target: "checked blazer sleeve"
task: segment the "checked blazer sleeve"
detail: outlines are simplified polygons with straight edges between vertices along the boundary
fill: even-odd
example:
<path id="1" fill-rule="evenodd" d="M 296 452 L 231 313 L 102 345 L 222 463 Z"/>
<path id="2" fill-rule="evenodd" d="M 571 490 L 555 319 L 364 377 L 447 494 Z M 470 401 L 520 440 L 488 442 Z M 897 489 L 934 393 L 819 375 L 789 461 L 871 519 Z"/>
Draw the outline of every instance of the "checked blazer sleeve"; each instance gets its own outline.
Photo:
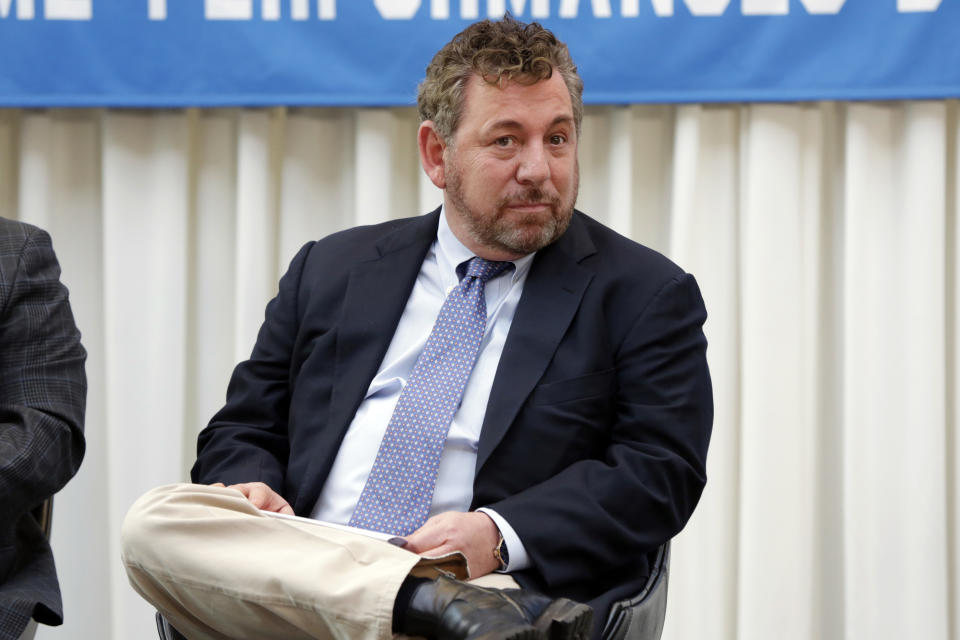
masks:
<path id="1" fill-rule="evenodd" d="M 68 292 L 59 280 L 60 270 L 48 233 L 26 224 L 0 219 L 0 639 L 17 636 L 25 614 L 47 623 L 59 623 L 62 616 L 58 586 L 49 549 L 30 511 L 62 488 L 76 472 L 84 453 L 83 421 L 86 391 L 85 355 L 68 301 Z"/>

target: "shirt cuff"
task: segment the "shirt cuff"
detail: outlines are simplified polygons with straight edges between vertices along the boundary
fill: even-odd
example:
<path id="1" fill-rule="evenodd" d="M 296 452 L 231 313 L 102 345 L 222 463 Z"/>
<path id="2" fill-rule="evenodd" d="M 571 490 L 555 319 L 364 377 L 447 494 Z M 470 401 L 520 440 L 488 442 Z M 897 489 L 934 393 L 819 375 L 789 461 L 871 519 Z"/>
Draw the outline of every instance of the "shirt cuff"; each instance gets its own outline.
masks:
<path id="1" fill-rule="evenodd" d="M 498 528 L 508 549 L 509 561 L 506 568 L 496 570 L 496 572 L 504 573 L 522 570 L 530 567 L 530 560 L 524 546 L 519 537 L 506 520 L 496 512 L 488 508 L 480 508 L 476 511 L 484 513 L 492 519 Z"/>

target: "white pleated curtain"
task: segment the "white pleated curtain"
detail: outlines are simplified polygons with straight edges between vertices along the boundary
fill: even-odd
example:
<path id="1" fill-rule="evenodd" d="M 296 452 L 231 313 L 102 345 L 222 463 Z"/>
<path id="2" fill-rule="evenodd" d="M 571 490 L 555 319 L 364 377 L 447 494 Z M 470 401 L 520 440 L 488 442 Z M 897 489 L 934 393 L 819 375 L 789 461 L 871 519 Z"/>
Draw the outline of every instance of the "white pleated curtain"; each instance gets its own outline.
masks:
<path id="1" fill-rule="evenodd" d="M 693 521 L 674 543 L 666 640 L 958 639 L 960 508 L 957 436 L 958 348 L 958 105 L 949 101 L 845 104 L 590 107 L 587 111 L 580 154 L 582 185 L 578 207 L 625 234 L 661 250 L 699 278 L 710 316 L 706 326 L 717 408 L 707 488 Z M 128 588 L 118 560 L 118 530 L 127 506 L 148 487 L 186 479 L 197 432 L 222 401 L 231 367 L 249 353 L 265 305 L 288 261 L 303 242 L 339 229 L 429 211 L 440 196 L 421 173 L 415 147 L 416 117 L 412 109 L 275 109 L 263 110 L 108 111 L 0 111 L 0 215 L 37 223 L 51 231 L 89 355 L 88 455 L 79 475 L 56 500 L 53 537 L 68 619 L 60 629 L 41 628 L 37 638 L 128 640 L 153 637 L 150 609 Z"/>

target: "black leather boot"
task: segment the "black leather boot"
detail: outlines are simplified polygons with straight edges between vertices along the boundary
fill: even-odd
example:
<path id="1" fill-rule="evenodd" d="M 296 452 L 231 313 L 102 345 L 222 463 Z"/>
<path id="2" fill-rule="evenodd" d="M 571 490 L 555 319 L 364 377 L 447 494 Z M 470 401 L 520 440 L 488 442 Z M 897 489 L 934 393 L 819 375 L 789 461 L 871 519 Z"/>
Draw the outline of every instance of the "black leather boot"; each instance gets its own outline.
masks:
<path id="1" fill-rule="evenodd" d="M 589 636 L 592 611 L 589 607 L 564 599 L 553 600 L 541 595 L 521 590 L 499 590 L 479 587 L 442 576 L 434 580 L 420 584 L 414 591 L 404 614 L 401 631 L 406 634 L 446 640 L 586 640 Z"/>
<path id="2" fill-rule="evenodd" d="M 533 591 L 518 589 L 508 589 L 499 592 L 501 596 L 512 601 L 525 612 L 528 618 L 534 620 L 534 625 L 537 630 L 545 634 L 543 637 L 549 640 L 589 640 L 591 631 L 593 612 L 591 607 L 565 598 L 553 599 Z"/>

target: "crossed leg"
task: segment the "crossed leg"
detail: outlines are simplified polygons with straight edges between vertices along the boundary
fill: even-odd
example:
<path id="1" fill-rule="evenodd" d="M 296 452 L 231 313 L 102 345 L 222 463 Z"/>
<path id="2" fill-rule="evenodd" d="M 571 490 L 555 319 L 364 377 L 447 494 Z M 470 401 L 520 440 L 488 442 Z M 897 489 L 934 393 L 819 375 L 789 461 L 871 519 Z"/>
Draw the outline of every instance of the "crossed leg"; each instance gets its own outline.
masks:
<path id="1" fill-rule="evenodd" d="M 131 508 L 124 522 L 121 539 L 123 560 L 131 586 L 191 640 L 260 640 L 264 638 L 390 640 L 393 606 L 401 585 L 412 571 L 427 577 L 436 576 L 436 570 L 422 565 L 420 556 L 386 542 L 328 527 L 265 516 L 235 490 L 203 485 L 181 484 L 157 488 L 142 496 Z M 516 582 L 507 575 L 493 574 L 475 582 L 499 588 L 517 588 Z"/>

